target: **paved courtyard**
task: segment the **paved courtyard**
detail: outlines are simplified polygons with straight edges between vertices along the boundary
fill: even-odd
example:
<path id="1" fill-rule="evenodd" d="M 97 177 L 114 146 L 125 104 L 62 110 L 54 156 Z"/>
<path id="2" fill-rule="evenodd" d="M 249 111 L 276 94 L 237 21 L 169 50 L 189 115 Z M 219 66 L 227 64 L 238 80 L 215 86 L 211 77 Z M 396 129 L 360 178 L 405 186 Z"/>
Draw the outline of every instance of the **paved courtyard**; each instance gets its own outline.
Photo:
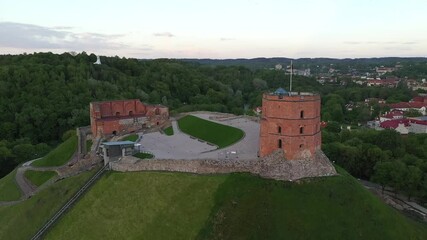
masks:
<path id="1" fill-rule="evenodd" d="M 247 119 L 243 117 L 235 117 L 225 118 L 221 120 L 215 120 L 216 116 L 220 118 L 221 114 L 211 113 L 194 113 L 192 115 L 218 123 L 235 127 L 240 129 L 245 132 L 244 138 L 238 142 L 225 148 L 216 150 L 216 147 L 192 138 L 188 135 L 183 133 L 178 129 L 176 121 L 172 121 L 174 136 L 169 136 L 157 132 L 144 134 L 142 139 L 140 142 L 142 145 L 142 150 L 152 152 L 155 156 L 156 159 L 214 159 L 230 157 L 237 157 L 240 159 L 256 159 L 259 146 L 259 123 Z"/>

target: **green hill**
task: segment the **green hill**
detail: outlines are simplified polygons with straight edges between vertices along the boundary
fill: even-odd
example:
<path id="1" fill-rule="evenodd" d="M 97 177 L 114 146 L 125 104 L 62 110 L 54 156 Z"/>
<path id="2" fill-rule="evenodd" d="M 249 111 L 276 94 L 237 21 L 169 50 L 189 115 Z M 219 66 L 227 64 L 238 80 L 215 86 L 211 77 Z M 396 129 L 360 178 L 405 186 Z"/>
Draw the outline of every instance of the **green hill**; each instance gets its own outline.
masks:
<path id="1" fill-rule="evenodd" d="M 21 192 L 15 180 L 16 172 L 16 168 L 15 170 L 11 172 L 7 175 L 4 177 L 0 179 L 0 201 L 12 201 L 17 200 L 21 197 Z"/>
<path id="2" fill-rule="evenodd" d="M 83 237 L 87 239 L 260 239 L 427 239 L 427 225 L 407 218 L 385 204 L 365 189 L 353 178 L 344 172 L 341 176 L 314 179 L 300 183 L 293 183 L 262 179 L 248 174 L 210 175 L 201 176 L 181 173 L 161 173 L 153 172 L 123 173 L 111 172 L 104 176 L 49 233 L 46 239 L 79 239 Z"/>
<path id="3" fill-rule="evenodd" d="M 78 136 L 74 135 L 72 136 L 62 143 L 56 148 L 50 152 L 44 157 L 38 160 L 37 160 L 32 163 L 33 166 L 42 167 L 57 166 L 61 166 L 68 162 L 70 160 L 77 148 L 77 137 Z"/>
<path id="4" fill-rule="evenodd" d="M 91 177 L 96 169 L 95 169 L 90 172 L 86 172 L 60 181 L 39 192 L 29 199 L 15 205 L 9 206 L 0 206 L 0 239 L 29 239 L 42 227 L 45 222 L 59 210 L 84 183 L 86 181 Z M 0 195 L 4 193 L 1 191 Z"/>

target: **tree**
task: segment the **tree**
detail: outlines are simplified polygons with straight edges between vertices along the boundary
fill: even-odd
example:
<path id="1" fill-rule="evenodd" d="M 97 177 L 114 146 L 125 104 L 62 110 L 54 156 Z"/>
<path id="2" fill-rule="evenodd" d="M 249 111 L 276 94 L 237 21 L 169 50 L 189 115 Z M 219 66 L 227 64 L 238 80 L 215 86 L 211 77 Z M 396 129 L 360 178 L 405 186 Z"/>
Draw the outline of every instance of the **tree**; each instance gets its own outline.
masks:
<path id="1" fill-rule="evenodd" d="M 387 185 L 390 186 L 393 179 L 392 178 L 393 163 L 391 162 L 377 162 L 374 168 L 374 173 L 371 178 L 371 181 L 375 182 L 381 185 L 382 189 L 382 193 L 384 193 L 384 190 Z"/>

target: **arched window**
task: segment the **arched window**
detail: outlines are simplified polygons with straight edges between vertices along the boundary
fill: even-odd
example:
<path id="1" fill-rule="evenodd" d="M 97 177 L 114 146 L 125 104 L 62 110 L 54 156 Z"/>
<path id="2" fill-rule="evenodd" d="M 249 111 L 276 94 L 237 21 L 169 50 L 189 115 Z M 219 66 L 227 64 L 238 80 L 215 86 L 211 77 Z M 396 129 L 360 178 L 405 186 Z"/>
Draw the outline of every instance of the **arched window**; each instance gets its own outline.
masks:
<path id="1" fill-rule="evenodd" d="M 129 111 L 129 116 L 133 116 L 133 111 Z"/>
<path id="2" fill-rule="evenodd" d="M 281 126 L 278 126 L 277 131 L 278 129 L 278 133 L 281 133 L 281 129 L 282 131 Z"/>
<path id="3" fill-rule="evenodd" d="M 116 116 L 120 116 L 120 112 L 116 112 Z"/>
<path id="4" fill-rule="evenodd" d="M 282 147 L 282 141 L 280 138 L 278 141 L 278 148 L 281 149 Z"/>
<path id="5" fill-rule="evenodd" d="M 155 115 L 160 115 L 160 109 L 156 108 L 155 111 Z"/>
<path id="6" fill-rule="evenodd" d="M 300 126 L 300 134 L 303 134 L 304 132 L 304 127 L 302 126 Z"/>
<path id="7" fill-rule="evenodd" d="M 301 111 L 300 114 L 300 118 L 304 118 L 304 111 Z"/>
<path id="8" fill-rule="evenodd" d="M 303 143 L 302 145 L 301 143 L 299 146 L 300 149 L 304 147 Z"/>

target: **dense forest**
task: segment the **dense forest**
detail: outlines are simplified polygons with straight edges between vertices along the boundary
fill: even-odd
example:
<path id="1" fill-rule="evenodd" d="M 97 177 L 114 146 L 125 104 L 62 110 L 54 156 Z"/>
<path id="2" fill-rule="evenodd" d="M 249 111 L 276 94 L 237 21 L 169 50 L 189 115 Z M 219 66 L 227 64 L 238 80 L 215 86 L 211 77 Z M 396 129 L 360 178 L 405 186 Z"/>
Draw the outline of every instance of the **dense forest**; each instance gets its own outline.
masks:
<path id="1" fill-rule="evenodd" d="M 280 87 L 289 86 L 289 78 L 284 72 L 267 69 L 251 69 L 241 66 L 214 66 L 195 62 L 166 59 L 150 60 L 142 60 L 113 57 L 101 57 L 102 65 L 95 65 L 96 55 L 83 53 L 74 56 L 70 54 L 39 53 L 24 55 L 0 55 L 0 140 L 0 177 L 5 175 L 21 162 L 42 156 L 58 143 L 65 132 L 76 127 L 89 125 L 89 102 L 98 100 L 129 99 L 135 98 L 147 103 L 160 103 L 170 107 L 172 113 L 197 110 L 206 110 L 239 114 L 252 114 L 252 108 L 260 106 L 262 93 Z M 380 97 L 392 102 L 409 100 L 415 93 L 410 91 L 403 85 L 395 89 L 385 88 L 371 88 L 355 85 L 350 81 L 335 85 L 321 85 L 312 77 L 294 76 L 293 91 L 314 91 L 321 94 L 323 107 L 322 112 L 323 120 L 352 124 L 358 123 L 374 118 L 381 110 L 378 105 L 372 107 L 376 110 L 372 112 L 365 106 L 356 107 L 352 112 L 347 112 L 345 104 L 350 101 L 361 101 L 369 97 Z"/>

